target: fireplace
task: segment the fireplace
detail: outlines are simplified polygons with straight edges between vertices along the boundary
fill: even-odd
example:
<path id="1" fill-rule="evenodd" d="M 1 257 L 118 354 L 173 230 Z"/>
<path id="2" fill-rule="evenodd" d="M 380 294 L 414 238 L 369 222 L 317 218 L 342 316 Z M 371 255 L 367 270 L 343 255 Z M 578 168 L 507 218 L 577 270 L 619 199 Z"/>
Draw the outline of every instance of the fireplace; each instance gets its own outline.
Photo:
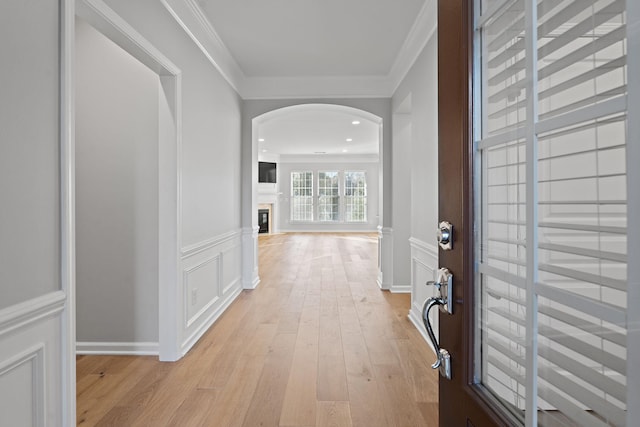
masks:
<path id="1" fill-rule="evenodd" d="M 259 209 L 258 212 L 258 219 L 259 233 L 269 233 L 269 218 L 270 214 L 269 209 Z"/>

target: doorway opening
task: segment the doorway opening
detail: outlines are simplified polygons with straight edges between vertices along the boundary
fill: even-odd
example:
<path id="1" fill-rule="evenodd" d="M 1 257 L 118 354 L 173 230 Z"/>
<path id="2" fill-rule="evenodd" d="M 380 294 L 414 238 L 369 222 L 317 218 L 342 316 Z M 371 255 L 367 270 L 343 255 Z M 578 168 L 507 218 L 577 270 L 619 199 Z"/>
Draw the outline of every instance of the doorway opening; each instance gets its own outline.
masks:
<path id="1" fill-rule="evenodd" d="M 115 238 L 110 242 L 92 242 L 95 247 L 112 246 L 105 259 L 99 260 L 100 266 L 95 271 L 118 271 L 123 255 L 137 264 L 144 258 L 146 274 L 152 277 L 143 290 L 135 290 L 129 305 L 141 303 L 148 310 L 137 310 L 127 306 L 127 315 L 135 326 L 133 338 L 112 335 L 107 331 L 79 351 L 88 353 L 133 354 L 157 354 L 161 360 L 176 360 L 180 357 L 177 326 L 178 244 L 180 240 L 179 190 L 179 169 L 181 113 L 180 109 L 181 85 L 181 71 L 167 59 L 105 4 L 79 1 L 76 8 L 77 22 L 80 37 L 89 35 L 118 56 L 156 81 L 147 85 L 147 91 L 153 99 L 147 125 L 142 131 L 151 142 L 132 153 L 112 153 L 115 166 L 122 167 L 115 159 L 135 157 L 140 164 L 122 171 L 105 165 L 101 179 L 107 181 L 115 179 L 119 173 L 128 174 L 141 187 L 125 196 L 118 195 L 105 205 L 102 216 L 128 217 L 126 226 L 145 236 L 135 236 L 145 242 L 142 246 L 126 244 Z M 94 217 L 88 217 L 86 230 L 100 230 L 108 239 L 110 219 L 100 222 Z M 88 99 L 88 108 L 96 108 L 94 119 L 98 121 L 101 114 L 108 115 L 99 99 Z M 103 299 L 97 302 L 117 313 L 118 306 L 102 294 Z M 135 269 L 130 270 L 133 282 L 144 273 Z M 127 92 L 126 82 L 115 85 L 118 92 Z M 87 313 L 90 319 L 94 314 L 78 311 L 77 325 Z M 106 186 L 110 197 L 122 189 Z M 90 187 L 85 193 L 88 203 L 93 196 Z M 85 267 L 91 269 L 97 265 L 79 265 L 79 270 Z M 79 86 L 77 90 L 80 98 L 85 89 Z M 115 295 L 116 301 L 122 301 L 122 295 Z M 113 71 L 104 64 L 106 74 Z M 119 125 L 117 123 L 108 123 L 106 127 Z M 147 220 L 147 227 L 138 227 Z M 92 123 L 84 123 L 90 130 Z M 144 177 L 137 176 L 144 169 Z M 77 148 L 82 150 L 82 140 Z M 94 289 L 99 296 L 101 289 Z M 107 139 L 105 143 L 116 143 Z M 137 116 L 133 120 L 143 120 Z M 109 259 L 109 252 L 114 259 Z"/>

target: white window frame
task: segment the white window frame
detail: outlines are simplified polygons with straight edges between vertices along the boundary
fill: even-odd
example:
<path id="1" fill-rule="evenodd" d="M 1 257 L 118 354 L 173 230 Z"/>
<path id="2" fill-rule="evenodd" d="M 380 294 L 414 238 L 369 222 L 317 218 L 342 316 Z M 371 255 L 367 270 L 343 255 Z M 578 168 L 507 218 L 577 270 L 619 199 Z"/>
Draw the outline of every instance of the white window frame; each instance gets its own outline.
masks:
<path id="1" fill-rule="evenodd" d="M 341 214 L 341 210 L 343 198 L 341 196 L 341 171 L 337 170 L 317 170 L 317 185 L 316 196 L 317 200 L 316 207 L 316 214 L 317 222 L 326 223 L 337 223 L 341 222 L 342 215 Z M 330 197 L 332 196 L 321 195 L 321 189 L 331 188 L 322 186 L 321 185 L 321 174 L 335 174 L 337 181 L 337 194 L 334 196 L 337 197 L 336 214 L 335 219 L 323 219 L 321 212 L 321 207 L 325 205 L 323 197 Z"/>
<path id="2" fill-rule="evenodd" d="M 290 223 L 304 223 L 313 222 L 315 217 L 315 207 L 314 196 L 315 192 L 314 179 L 315 173 L 311 170 L 295 170 L 290 172 Z M 311 188 L 311 196 L 296 196 L 294 193 L 294 174 L 311 174 L 310 180 L 309 180 Z M 295 199 L 301 199 L 307 197 L 311 204 L 311 208 L 310 213 L 311 218 L 306 218 L 302 219 L 294 217 L 296 209 Z M 309 188 L 307 187 L 299 187 L 302 188 Z"/>
<path id="3" fill-rule="evenodd" d="M 364 170 L 344 170 L 342 179 L 343 193 L 344 194 L 343 199 L 344 200 L 343 207 L 343 217 L 345 223 L 368 223 L 368 181 L 367 172 Z M 363 175 L 364 179 L 364 195 L 360 196 L 347 196 L 347 173 L 359 173 Z M 364 200 L 363 213 L 363 219 L 356 220 L 352 220 L 348 219 L 347 210 L 347 206 L 350 198 L 360 198 Z"/>

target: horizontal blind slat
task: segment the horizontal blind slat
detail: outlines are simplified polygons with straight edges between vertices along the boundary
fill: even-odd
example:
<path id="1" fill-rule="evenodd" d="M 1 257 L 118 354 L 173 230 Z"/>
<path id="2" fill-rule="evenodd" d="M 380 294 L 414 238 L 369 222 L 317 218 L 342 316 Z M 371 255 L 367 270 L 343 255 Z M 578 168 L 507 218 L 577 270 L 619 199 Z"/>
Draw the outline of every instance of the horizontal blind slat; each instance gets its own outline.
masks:
<path id="1" fill-rule="evenodd" d="M 554 265 L 541 263 L 538 270 L 542 271 L 594 284 L 599 285 L 613 289 L 624 291 L 627 289 L 627 282 L 624 280 L 615 279 L 599 275 L 571 269 Z"/>
<path id="2" fill-rule="evenodd" d="M 626 347 L 626 336 L 609 328 L 572 315 L 565 312 L 546 305 L 539 305 L 538 312 L 552 318 L 560 321 L 566 324 L 598 337 L 612 342 L 622 347 Z M 491 296 L 498 299 L 503 298 L 509 301 L 525 307 L 525 299 L 517 294 L 507 292 L 500 290 L 488 288 L 486 292 Z"/>
<path id="3" fill-rule="evenodd" d="M 550 402 L 560 410 L 564 414 L 569 416 L 573 420 L 577 422 L 582 426 L 587 427 L 611 427 L 611 424 L 602 421 L 592 414 L 579 407 L 552 389 L 541 385 L 538 388 L 538 395 L 545 400 Z"/>
<path id="4" fill-rule="evenodd" d="M 608 226 L 602 226 L 583 224 L 560 223 L 554 222 L 539 222 L 538 226 L 542 228 L 549 228 L 581 231 L 601 233 L 620 234 L 625 234 L 626 236 L 627 228 L 626 227 Z"/>
<path id="5" fill-rule="evenodd" d="M 576 247 L 572 246 L 542 242 L 537 245 L 540 249 L 577 255 L 625 263 L 627 262 L 627 257 L 625 254 L 606 251 Z"/>
<path id="6" fill-rule="evenodd" d="M 626 374 L 626 361 L 623 359 L 614 355 L 607 351 L 580 340 L 574 337 L 569 336 L 555 328 L 545 325 L 538 325 L 540 335 L 592 360 L 622 374 Z M 487 310 L 492 312 L 522 326 L 527 326 L 524 317 L 501 307 L 492 307 Z"/>
<path id="7" fill-rule="evenodd" d="M 561 289 L 541 283 L 536 283 L 537 294 L 549 299 L 576 310 L 584 312 L 615 325 L 626 325 L 626 310 L 622 308 L 586 297 Z"/>
<path id="8" fill-rule="evenodd" d="M 526 288 L 526 279 L 522 277 L 516 275 L 496 268 L 488 265 L 484 263 L 479 263 L 478 268 L 479 272 L 488 276 L 493 277 L 504 282 L 523 289 Z"/>

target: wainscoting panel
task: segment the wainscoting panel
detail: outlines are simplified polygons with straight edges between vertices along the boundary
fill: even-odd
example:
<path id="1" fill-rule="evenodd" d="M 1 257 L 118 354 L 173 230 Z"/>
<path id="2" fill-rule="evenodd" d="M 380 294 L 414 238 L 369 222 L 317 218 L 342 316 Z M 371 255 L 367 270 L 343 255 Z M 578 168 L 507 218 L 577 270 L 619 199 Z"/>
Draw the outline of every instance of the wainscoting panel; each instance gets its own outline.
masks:
<path id="1" fill-rule="evenodd" d="M 62 365 L 61 348 L 62 337 L 61 320 L 65 302 L 65 295 L 59 290 L 28 301 L 0 310 L 0 397 L 0 424 L 10 426 L 27 426 L 62 425 L 62 412 L 63 406 L 61 366 Z"/>
<path id="2" fill-rule="evenodd" d="M 424 302 L 431 296 L 435 295 L 435 289 L 426 285 L 428 281 L 434 280 L 434 276 L 435 272 L 438 268 L 438 251 L 437 246 L 433 245 L 412 237 L 410 240 L 411 252 L 411 306 L 409 317 L 428 343 L 433 348 L 431 342 L 428 340 L 422 318 L 422 310 Z M 438 336 L 438 317 L 437 310 L 431 310 L 430 316 L 435 334 Z"/>
<path id="3" fill-rule="evenodd" d="M 241 277 L 242 235 L 241 230 L 233 231 L 185 248 L 181 251 L 182 291 L 182 329 L 181 351 L 184 355 L 199 339 L 239 294 L 242 289 Z"/>

